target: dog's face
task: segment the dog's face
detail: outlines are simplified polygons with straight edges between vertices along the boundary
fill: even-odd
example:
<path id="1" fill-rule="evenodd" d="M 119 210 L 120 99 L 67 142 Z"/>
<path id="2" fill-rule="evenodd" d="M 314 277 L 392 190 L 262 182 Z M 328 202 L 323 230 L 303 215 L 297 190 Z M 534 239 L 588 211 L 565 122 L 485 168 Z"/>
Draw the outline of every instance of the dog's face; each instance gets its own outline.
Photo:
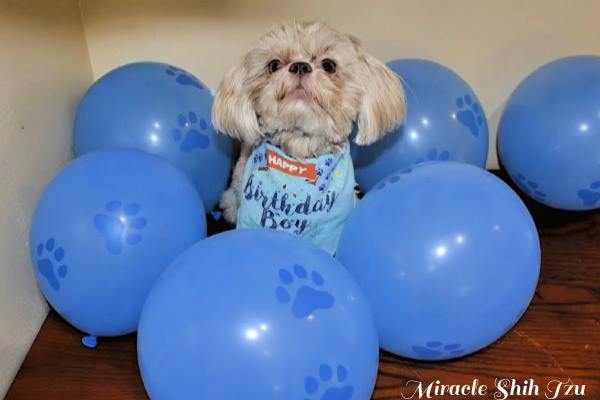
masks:
<path id="1" fill-rule="evenodd" d="M 260 39 L 256 44 L 243 58 L 242 63 L 230 70 L 219 87 L 213 109 L 213 124 L 218 129 L 250 145 L 267 136 L 274 144 L 280 145 L 288 154 L 298 157 L 316 156 L 342 145 L 351 132 L 355 120 L 358 125 L 356 144 L 368 144 L 374 142 L 397 125 L 404 116 L 404 100 L 402 88 L 398 77 L 382 63 L 363 51 L 357 40 L 341 33 L 320 22 L 308 23 L 293 23 L 279 25 Z"/>

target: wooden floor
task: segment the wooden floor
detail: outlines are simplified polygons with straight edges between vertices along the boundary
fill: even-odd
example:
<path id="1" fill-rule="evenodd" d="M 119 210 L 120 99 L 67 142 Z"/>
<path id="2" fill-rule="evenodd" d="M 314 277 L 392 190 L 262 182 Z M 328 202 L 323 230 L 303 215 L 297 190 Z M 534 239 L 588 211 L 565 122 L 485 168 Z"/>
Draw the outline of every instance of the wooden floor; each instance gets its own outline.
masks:
<path id="1" fill-rule="evenodd" d="M 527 202 L 540 232 L 542 247 L 542 272 L 540 282 L 532 304 L 520 322 L 505 336 L 483 351 L 454 361 L 430 363 L 413 361 L 382 353 L 379 377 L 372 399 L 402 399 L 402 393 L 409 397 L 415 389 L 414 383 L 406 387 L 408 380 L 421 381 L 425 385 L 438 380 L 445 384 L 471 384 L 475 378 L 490 387 L 486 396 L 434 396 L 430 398 L 493 398 L 495 380 L 513 378 L 519 380 L 532 379 L 539 387 L 539 396 L 511 396 L 511 399 L 531 399 L 544 398 L 544 391 L 549 383 L 552 389 L 561 381 L 577 385 L 580 393 L 585 384 L 585 396 L 559 396 L 570 399 L 600 399 L 600 212 L 562 212 Z M 107 400 L 147 399 L 137 366 L 135 336 L 101 340 L 97 348 L 91 351 L 80 344 L 81 334 L 51 312 L 7 395 L 6 400 L 100 399 Z M 211 229 L 219 230 L 224 227 L 213 224 Z"/>

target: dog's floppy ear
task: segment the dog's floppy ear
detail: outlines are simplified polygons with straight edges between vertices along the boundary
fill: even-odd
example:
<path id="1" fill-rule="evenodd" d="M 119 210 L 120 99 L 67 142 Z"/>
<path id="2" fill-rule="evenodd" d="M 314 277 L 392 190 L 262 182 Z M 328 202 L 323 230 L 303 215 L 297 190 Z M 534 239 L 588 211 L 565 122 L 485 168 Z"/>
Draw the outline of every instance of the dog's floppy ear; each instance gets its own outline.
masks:
<path id="1" fill-rule="evenodd" d="M 397 75 L 383 63 L 369 54 L 361 50 L 356 39 L 352 38 L 359 52 L 359 80 L 363 90 L 362 103 L 358 117 L 358 131 L 354 142 L 359 145 L 367 145 L 375 142 L 394 129 L 401 123 L 405 115 L 405 102 L 404 93 L 401 82 Z"/>
<path id="2" fill-rule="evenodd" d="M 226 75 L 220 84 L 213 102 L 212 117 L 213 126 L 218 130 L 240 140 L 244 143 L 252 145 L 261 138 L 261 133 L 251 97 L 251 88 L 249 74 L 243 62 L 232 68 Z"/>

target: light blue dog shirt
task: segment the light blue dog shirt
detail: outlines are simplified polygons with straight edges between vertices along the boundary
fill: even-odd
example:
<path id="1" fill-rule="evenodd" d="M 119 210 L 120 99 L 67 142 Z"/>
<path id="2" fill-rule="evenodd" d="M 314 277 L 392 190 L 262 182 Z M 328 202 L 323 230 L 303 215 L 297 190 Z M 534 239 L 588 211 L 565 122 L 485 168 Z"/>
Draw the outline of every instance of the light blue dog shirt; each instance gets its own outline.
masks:
<path id="1" fill-rule="evenodd" d="M 345 222 L 356 202 L 354 172 L 347 142 L 339 153 L 322 155 L 318 157 L 298 160 L 288 156 L 279 148 L 267 142 L 262 142 L 253 151 L 248 160 L 244 172 L 241 201 L 238 213 L 237 228 L 268 228 L 296 234 L 316 244 L 333 255 Z"/>

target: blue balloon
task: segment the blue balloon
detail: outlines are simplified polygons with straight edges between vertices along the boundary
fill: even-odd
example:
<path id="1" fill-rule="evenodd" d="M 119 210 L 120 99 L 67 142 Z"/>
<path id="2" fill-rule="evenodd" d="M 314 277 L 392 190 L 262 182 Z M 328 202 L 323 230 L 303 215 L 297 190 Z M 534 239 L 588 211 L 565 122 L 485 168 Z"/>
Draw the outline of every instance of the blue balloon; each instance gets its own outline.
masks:
<path id="1" fill-rule="evenodd" d="M 115 336 L 135 331 L 145 299 L 158 276 L 173 259 L 193 243 L 205 237 L 206 223 L 202 202 L 191 181 L 179 170 L 158 157 L 135 150 L 97 151 L 72 161 L 49 183 L 42 196 L 33 217 L 30 235 L 30 252 L 34 273 L 42 291 L 52 307 L 70 323 L 82 331 L 97 336 Z"/>
<path id="2" fill-rule="evenodd" d="M 380 180 L 392 173 L 426 161 L 440 161 L 453 160 L 485 167 L 488 151 L 488 130 L 487 121 L 481 104 L 471 87 L 458 75 L 444 66 L 427 60 L 406 59 L 389 62 L 388 66 L 401 77 L 405 89 L 407 113 L 403 125 L 373 145 L 365 146 L 352 145 L 352 153 L 357 181 L 363 191 L 368 191 Z"/>
<path id="3" fill-rule="evenodd" d="M 161 277 L 148 297 L 142 315 L 138 332 L 138 361 L 147 392 L 152 400 L 209 399 L 229 400 L 250 399 L 369 399 L 373 390 L 378 367 L 378 350 L 377 335 L 368 305 L 358 286 L 344 267 L 328 254 L 314 245 L 287 233 L 258 229 L 229 231 L 209 238 L 197 244 L 177 258 Z"/>
<path id="4" fill-rule="evenodd" d="M 389 176 L 367 194 L 350 216 L 340 240 L 337 257 L 352 273 L 363 290 L 372 308 L 379 334 L 381 348 L 399 355 L 422 360 L 450 359 L 468 354 L 487 346 L 508 331 L 524 313 L 535 291 L 540 267 L 540 250 L 537 232 L 529 212 L 516 194 L 498 178 L 481 168 L 456 162 L 432 162 Z"/>
<path id="5" fill-rule="evenodd" d="M 99 149 L 132 148 L 148 152 L 160 156 L 183 170 L 195 184 L 203 200 L 206 211 L 212 210 L 226 187 L 231 168 L 232 144 L 230 138 L 216 132 L 211 125 L 212 96 L 202 82 L 184 70 L 161 63 L 143 62 L 125 65 L 106 74 L 91 87 L 82 100 L 77 111 L 74 127 L 75 152 L 78 156 Z"/>
<path id="6" fill-rule="evenodd" d="M 577 56 L 564 58 L 547 64 L 530 74 L 516 89 L 508 100 L 499 124 L 498 143 L 499 154 L 503 165 L 519 188 L 530 197 L 546 205 L 567 210 L 584 210 L 600 208 L 600 56 Z"/>

